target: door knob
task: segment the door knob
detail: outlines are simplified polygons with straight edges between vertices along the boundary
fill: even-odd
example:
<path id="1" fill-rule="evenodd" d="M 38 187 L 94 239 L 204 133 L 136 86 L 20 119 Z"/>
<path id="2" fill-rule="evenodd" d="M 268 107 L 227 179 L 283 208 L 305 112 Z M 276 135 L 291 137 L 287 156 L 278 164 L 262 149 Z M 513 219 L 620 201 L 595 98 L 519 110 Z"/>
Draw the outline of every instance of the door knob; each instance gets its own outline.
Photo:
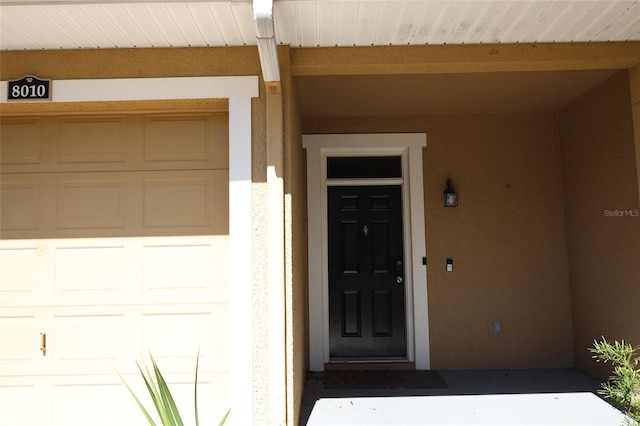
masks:
<path id="1" fill-rule="evenodd" d="M 401 276 L 397 276 L 396 281 L 399 284 L 403 283 L 403 277 Z"/>

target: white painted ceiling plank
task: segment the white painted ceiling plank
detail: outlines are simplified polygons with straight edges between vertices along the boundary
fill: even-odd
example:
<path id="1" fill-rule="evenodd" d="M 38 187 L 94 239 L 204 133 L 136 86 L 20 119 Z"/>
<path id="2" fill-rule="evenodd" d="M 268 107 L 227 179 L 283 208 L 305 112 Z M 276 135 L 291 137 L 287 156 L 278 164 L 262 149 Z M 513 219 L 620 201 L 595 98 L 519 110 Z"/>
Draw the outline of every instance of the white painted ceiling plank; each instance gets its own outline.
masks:
<path id="1" fill-rule="evenodd" d="M 3 41 L 9 43 L 18 47 L 17 51 L 18 50 L 32 49 L 37 48 L 38 44 L 28 35 L 24 32 L 20 30 L 20 26 L 15 28 L 13 28 L 9 35 L 3 37 Z M 5 16 L 3 14 L 0 21 L 0 27 L 14 26 L 12 22 L 8 22 L 8 19 L 5 20 Z"/>
<path id="2" fill-rule="evenodd" d="M 149 47 L 150 43 L 138 22 L 136 22 L 128 12 L 128 8 L 124 5 L 113 5 L 104 9 L 105 13 L 113 24 L 118 29 L 119 35 L 115 36 L 121 40 L 117 42 L 120 47 L 140 47 L 144 46 Z M 83 29 L 84 34 L 91 29 Z M 76 19 L 73 19 L 74 23 L 78 21 L 77 17 Z"/>
<path id="3" fill-rule="evenodd" d="M 299 32 L 301 45 L 310 46 L 318 46 L 318 29 L 317 20 L 316 3 L 299 3 L 296 8 L 297 21 L 300 25 Z"/>
<path id="4" fill-rule="evenodd" d="M 623 1 L 611 1 L 606 3 L 605 7 L 594 8 L 592 13 L 587 20 L 581 23 L 581 28 L 578 28 L 574 36 L 574 40 L 592 41 L 601 33 L 608 22 L 612 22 L 625 10 L 630 6 Z"/>
<path id="5" fill-rule="evenodd" d="M 51 24 L 48 25 L 44 22 L 43 30 L 47 31 L 49 36 L 56 39 L 56 41 L 63 47 L 70 46 L 73 48 L 79 47 L 76 41 L 80 38 L 85 38 L 84 34 L 78 32 L 77 29 L 69 19 L 63 12 L 63 8 L 59 6 L 47 8 L 45 20 Z M 49 28 L 54 27 L 56 29 L 50 32 Z"/>
<path id="6" fill-rule="evenodd" d="M 570 13 L 565 14 L 565 21 L 563 25 L 565 28 L 561 38 L 562 39 L 570 41 L 575 39 L 576 35 L 582 32 L 587 28 L 591 27 L 593 23 L 598 17 L 598 12 L 602 11 L 602 7 L 598 6 L 598 4 L 594 2 L 582 2 L 578 7 L 574 1 Z"/>
<path id="7" fill-rule="evenodd" d="M 470 32 L 475 26 L 476 22 L 480 19 L 481 14 L 486 4 L 485 2 L 466 2 L 465 4 L 460 6 L 455 14 L 455 22 L 451 32 L 446 41 L 447 44 L 463 44 L 468 39 Z"/>
<path id="8" fill-rule="evenodd" d="M 546 8 L 541 12 L 535 25 L 530 33 L 531 41 L 535 42 L 539 42 L 543 40 L 555 41 L 558 36 L 558 25 L 561 25 L 561 17 L 564 13 L 571 2 L 565 2 L 549 1 Z"/>
<path id="9" fill-rule="evenodd" d="M 359 46 L 369 46 L 375 44 L 375 37 L 379 30 L 380 24 L 380 16 L 381 2 L 372 2 L 372 4 L 365 7 L 360 7 L 358 13 L 356 30 L 354 43 Z"/>
<path id="10" fill-rule="evenodd" d="M 640 3 L 636 2 L 631 4 L 614 20 L 612 20 L 611 24 L 596 37 L 596 41 L 628 40 L 631 35 L 638 32 L 636 31 L 640 26 Z"/>
<path id="11" fill-rule="evenodd" d="M 225 46 L 226 44 L 225 40 L 219 29 L 215 16 L 212 14 L 208 4 L 204 3 L 194 3 L 189 6 L 196 25 L 198 26 L 198 29 L 205 41 L 207 46 Z"/>
<path id="12" fill-rule="evenodd" d="M 435 26 L 446 3 L 443 0 L 438 2 L 428 3 L 424 2 L 416 4 L 415 15 L 411 16 L 411 10 L 407 11 L 407 8 L 403 8 L 403 13 L 409 13 L 410 19 L 413 20 L 409 41 L 404 44 L 410 44 L 423 45 L 427 44 L 431 33 Z M 396 25 L 400 32 L 401 26 Z"/>
<path id="13" fill-rule="evenodd" d="M 276 42 L 296 47 L 448 44 L 536 42 L 640 41 L 640 0 L 560 1 L 556 0 L 308 0 L 275 0 Z M 256 44 L 251 1 L 224 0 L 183 2 L 171 0 L 134 2 L 130 0 L 101 0 L 91 3 L 46 1 L 37 5 L 24 2 L 14 4 L 0 3 L 1 22 L 11 22 L 0 27 L 0 49 L 55 49 L 180 46 L 239 46 Z"/>
<path id="14" fill-rule="evenodd" d="M 234 21 L 242 40 L 242 45 L 257 45 L 256 35 L 254 25 L 252 3 L 248 2 L 243 3 L 231 3 L 230 8 Z"/>
<path id="15" fill-rule="evenodd" d="M 402 5 L 401 2 L 381 2 L 377 19 L 379 22 L 376 33 L 374 34 L 372 39 L 373 44 L 379 46 L 392 44 L 392 40 L 394 36 L 399 19 Z"/>
<path id="16" fill-rule="evenodd" d="M 503 36 L 503 42 L 508 42 L 525 43 L 535 41 L 530 36 L 532 28 L 535 26 L 536 18 L 547 6 L 545 2 L 539 1 L 527 1 L 526 3 L 522 2 L 523 3 L 520 8 L 520 13 L 515 22 L 510 28 L 508 28 Z"/>
<path id="17" fill-rule="evenodd" d="M 127 13 L 140 29 L 145 39 L 144 43 L 141 38 L 137 43 L 143 43 L 148 47 L 160 47 L 168 44 L 167 40 L 150 13 L 149 13 L 147 5 L 138 4 L 126 5 Z"/>
<path id="18" fill-rule="evenodd" d="M 169 4 L 158 7 L 149 8 L 149 12 L 157 27 L 163 35 L 163 36 L 167 41 L 169 47 L 179 46 L 183 46 L 187 44 L 187 42 L 177 25 L 173 17 L 169 8 Z"/>
<path id="19" fill-rule="evenodd" d="M 499 37 L 504 26 L 503 21 L 508 13 L 510 8 L 515 7 L 525 7 L 527 3 L 525 2 L 515 2 L 519 4 L 514 6 L 513 2 L 500 2 L 490 1 L 486 10 L 486 14 L 483 19 L 483 23 L 479 26 L 480 31 L 477 32 L 476 35 L 472 41 L 475 43 L 496 43 L 500 42 Z"/>
<path id="20" fill-rule="evenodd" d="M 463 13 L 465 2 L 447 1 L 444 5 L 440 18 L 437 24 L 437 30 L 434 34 L 433 40 L 440 44 L 446 44 L 451 38 L 456 28 L 460 14 Z"/>
<path id="21" fill-rule="evenodd" d="M 238 26 L 230 4 L 220 2 L 222 3 L 214 3 L 210 4 L 212 12 L 215 16 L 221 32 L 224 36 L 226 42 L 230 46 L 241 46 L 245 45 L 242 35 Z"/>
<path id="22" fill-rule="evenodd" d="M 28 28 L 38 28 L 38 34 L 42 35 L 40 39 L 41 45 L 46 49 L 58 49 L 67 46 L 72 45 L 72 41 L 51 18 L 55 6 L 50 6 L 45 9 L 34 7 L 30 7 L 27 14 L 24 15 L 24 25 Z"/>
<path id="23" fill-rule="evenodd" d="M 481 33 L 480 28 L 487 24 L 485 20 L 487 19 L 486 14 L 490 3 L 486 1 L 479 1 L 470 3 L 463 19 L 459 25 L 460 27 L 457 32 L 458 42 L 464 44 L 475 43 L 478 33 Z"/>
<path id="24" fill-rule="evenodd" d="M 355 32 L 359 6 L 358 2 L 342 2 L 338 4 L 337 39 L 336 44 L 343 47 L 355 45 Z"/>
<path id="25" fill-rule="evenodd" d="M 87 10 L 83 5 L 64 5 L 65 11 L 69 19 L 73 21 L 74 25 L 83 36 L 78 35 L 73 41 L 76 47 L 92 49 L 102 47 L 113 47 L 113 41 L 109 39 L 101 26 L 96 24 L 92 17 L 97 17 L 101 14 L 95 12 L 96 8 L 92 7 Z M 103 16 L 101 19 L 105 19 Z"/>
<path id="26" fill-rule="evenodd" d="M 402 3 L 402 4 L 396 29 L 393 39 L 391 40 L 391 44 L 396 45 L 408 45 L 412 43 L 417 33 L 418 37 L 414 40 L 416 44 L 425 44 L 424 38 L 420 37 L 421 32 L 420 30 L 422 18 L 425 14 L 423 9 L 428 6 L 422 2 L 406 1 Z"/>
<path id="27" fill-rule="evenodd" d="M 36 32 L 39 31 L 37 28 L 33 29 L 30 27 L 34 24 L 28 23 L 22 12 L 25 10 L 14 7 L 4 9 L 0 15 L 2 26 L 1 28 L 3 32 L 5 31 L 9 32 L 9 36 L 6 40 L 5 37 L 0 38 L 0 42 L 5 43 L 11 40 L 16 40 L 17 50 L 28 49 L 42 49 L 43 47 L 40 42 L 43 35 Z M 7 31 L 8 29 L 12 31 Z"/>
<path id="28" fill-rule="evenodd" d="M 134 47 L 144 45 L 145 36 L 141 30 L 139 24 L 135 22 L 122 6 L 118 5 L 106 5 L 101 7 L 102 14 L 91 15 L 93 8 L 87 9 L 83 6 L 83 16 L 90 16 L 91 20 L 85 23 L 85 27 L 82 32 L 93 32 L 92 27 L 97 24 L 104 37 L 96 40 L 96 44 L 100 44 L 103 47 Z M 79 15 L 78 20 L 82 19 Z"/>
<path id="29" fill-rule="evenodd" d="M 511 2 L 504 3 L 504 9 L 499 19 L 493 27 L 487 38 L 495 43 L 503 43 L 518 42 L 519 40 L 514 39 L 513 36 L 509 36 L 513 28 L 519 24 L 523 11 L 527 10 L 530 2 L 509 1 Z"/>
<path id="30" fill-rule="evenodd" d="M 336 46 L 338 42 L 337 39 L 338 7 L 338 3 L 326 3 L 322 2 L 317 4 L 317 29 L 318 33 L 316 46 L 328 47 L 332 47 Z"/>
<path id="31" fill-rule="evenodd" d="M 290 45 L 294 47 L 300 47 L 300 40 L 298 33 L 299 23 L 297 22 L 296 5 L 295 3 L 287 2 L 274 3 L 274 23 L 276 36 L 276 40 L 281 44 Z"/>
<path id="32" fill-rule="evenodd" d="M 584 29 L 586 23 L 590 23 L 597 15 L 597 11 L 603 9 L 596 2 L 572 2 L 570 6 L 558 21 L 559 26 L 557 38 L 558 40 L 569 41 L 575 39 L 576 34 L 580 32 Z"/>
<path id="33" fill-rule="evenodd" d="M 192 12 L 188 4 L 171 3 L 166 5 L 167 9 L 171 16 L 181 36 L 186 42 L 188 46 L 196 46 L 200 47 L 208 45 L 199 29 L 197 22 L 194 20 Z"/>

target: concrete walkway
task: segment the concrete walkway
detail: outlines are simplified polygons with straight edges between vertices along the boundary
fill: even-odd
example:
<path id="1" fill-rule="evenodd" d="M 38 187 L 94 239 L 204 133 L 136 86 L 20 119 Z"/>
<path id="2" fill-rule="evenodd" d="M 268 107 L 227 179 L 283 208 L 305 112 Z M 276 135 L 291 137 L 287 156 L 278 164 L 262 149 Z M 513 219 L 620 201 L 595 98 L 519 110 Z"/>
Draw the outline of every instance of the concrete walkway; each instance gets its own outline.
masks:
<path id="1" fill-rule="evenodd" d="M 300 425 L 316 426 L 379 425 L 578 425 L 608 425 L 615 426 L 624 424 L 624 415 L 594 394 L 600 386 L 600 381 L 575 369 L 552 370 L 439 371 L 448 386 L 446 389 L 402 389 L 400 384 L 395 389 L 369 389 L 365 390 L 325 389 L 319 380 L 311 379 L 306 382 Z"/>

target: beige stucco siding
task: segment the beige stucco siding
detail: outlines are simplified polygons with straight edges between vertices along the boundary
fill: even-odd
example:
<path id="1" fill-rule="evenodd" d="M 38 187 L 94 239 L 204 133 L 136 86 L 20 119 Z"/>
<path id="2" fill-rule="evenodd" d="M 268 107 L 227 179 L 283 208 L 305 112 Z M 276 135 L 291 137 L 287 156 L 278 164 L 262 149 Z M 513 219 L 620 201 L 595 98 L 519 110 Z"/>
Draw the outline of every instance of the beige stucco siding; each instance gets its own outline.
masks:
<path id="1" fill-rule="evenodd" d="M 21 78 L 27 72 L 41 78 L 56 79 L 85 79 L 163 77 L 234 75 L 260 75 L 260 67 L 257 49 L 249 47 L 227 48 L 168 48 L 146 49 L 97 49 L 25 51 L 9 51 L 1 53 L 2 60 L 0 71 L 2 80 Z"/>
<path id="2" fill-rule="evenodd" d="M 286 292 L 286 323 L 287 371 L 287 414 L 288 424 L 297 424 L 308 364 L 308 354 L 307 335 L 308 331 L 307 254 L 307 223 L 306 170 L 301 140 L 301 122 L 295 82 L 288 66 L 290 50 L 281 48 L 279 52 L 282 64 L 283 90 L 285 95 L 284 106 L 284 181 L 285 203 L 285 270 Z"/>
<path id="3" fill-rule="evenodd" d="M 628 72 L 622 71 L 573 102 L 562 111 L 560 121 L 563 156 L 564 184 L 573 309 L 576 365 L 580 368 L 601 375 L 607 374 L 593 362 L 587 348 L 603 335 L 608 339 L 623 339 L 635 345 L 640 344 L 640 308 L 640 225 L 636 158 Z"/>
<path id="4" fill-rule="evenodd" d="M 427 147 L 423 150 L 425 200 L 429 321 L 432 368 L 439 369 L 562 367 L 572 366 L 572 326 L 562 193 L 562 172 L 555 114 L 450 115 L 403 118 L 365 118 L 346 120 L 321 119 L 304 121 L 304 133 L 415 132 L 427 132 Z M 451 178 L 461 200 L 458 209 L 443 208 L 442 195 L 447 178 Z M 493 320 L 502 321 L 502 333 L 493 331 Z M 446 273 L 446 260 L 453 258 L 454 272 Z"/>
<path id="5" fill-rule="evenodd" d="M 634 127 L 635 148 L 636 154 L 637 175 L 638 179 L 638 189 L 640 194 L 640 63 L 629 70 L 632 108 Z"/>

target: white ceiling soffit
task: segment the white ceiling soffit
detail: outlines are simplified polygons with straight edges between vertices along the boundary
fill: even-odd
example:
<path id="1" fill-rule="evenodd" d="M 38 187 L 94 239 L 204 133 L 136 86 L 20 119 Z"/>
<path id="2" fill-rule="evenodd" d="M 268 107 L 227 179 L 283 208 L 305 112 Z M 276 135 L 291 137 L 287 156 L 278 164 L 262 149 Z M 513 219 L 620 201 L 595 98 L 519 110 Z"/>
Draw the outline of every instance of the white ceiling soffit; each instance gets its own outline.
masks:
<path id="1" fill-rule="evenodd" d="M 427 1 L 319 0 L 274 0 L 275 36 L 277 43 L 299 47 L 506 43 L 640 41 L 640 0 L 617 0 L 577 1 L 557 0 L 431 0 Z M 0 0 L 0 50 L 211 46 L 234 46 L 257 45 L 251 1 L 150 1 Z"/>

